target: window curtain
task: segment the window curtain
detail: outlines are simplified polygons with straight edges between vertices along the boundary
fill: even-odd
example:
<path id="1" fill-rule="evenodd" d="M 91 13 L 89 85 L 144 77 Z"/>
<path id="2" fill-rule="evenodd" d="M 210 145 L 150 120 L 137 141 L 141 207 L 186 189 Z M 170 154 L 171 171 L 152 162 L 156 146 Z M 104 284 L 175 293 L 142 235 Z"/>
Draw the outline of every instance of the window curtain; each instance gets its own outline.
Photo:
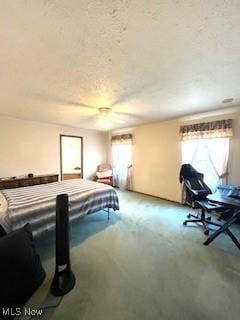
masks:
<path id="1" fill-rule="evenodd" d="M 112 136 L 112 154 L 113 176 L 113 181 L 114 185 L 122 189 L 132 190 L 132 134 L 125 134 L 123 135 Z"/>
<path id="2" fill-rule="evenodd" d="M 184 163 L 193 163 L 196 154 L 200 145 L 203 143 L 206 154 L 211 164 L 214 171 L 218 177 L 220 183 L 227 183 L 228 173 L 229 144 L 229 138 L 233 136 L 232 123 L 232 119 L 228 119 L 226 120 L 221 120 L 203 123 L 197 123 L 197 124 L 181 126 L 180 129 L 180 135 L 182 142 L 182 150 L 184 155 L 183 159 Z"/>
<path id="3" fill-rule="evenodd" d="M 196 169 L 204 174 L 205 181 L 214 192 L 216 187 L 220 183 L 227 183 L 228 173 L 228 167 L 229 145 L 229 138 L 217 138 L 215 139 L 204 139 L 186 140 L 182 141 L 182 163 L 188 163 L 193 165 Z"/>
<path id="4" fill-rule="evenodd" d="M 219 178 L 220 183 L 227 183 L 228 173 L 228 168 L 229 148 L 229 138 L 222 138 L 224 139 L 219 139 L 218 144 L 215 143 L 215 139 L 210 139 L 206 141 L 205 145 L 209 159 L 214 169 L 214 170 Z M 221 156 L 219 156 L 219 149 L 222 149 Z"/>
<path id="5" fill-rule="evenodd" d="M 181 126 L 180 129 L 180 134 L 181 140 L 201 139 L 220 138 L 228 138 L 232 136 L 233 135 L 232 126 L 232 119 L 229 119 L 225 120 L 221 120 L 203 123 L 199 123 L 190 125 Z"/>

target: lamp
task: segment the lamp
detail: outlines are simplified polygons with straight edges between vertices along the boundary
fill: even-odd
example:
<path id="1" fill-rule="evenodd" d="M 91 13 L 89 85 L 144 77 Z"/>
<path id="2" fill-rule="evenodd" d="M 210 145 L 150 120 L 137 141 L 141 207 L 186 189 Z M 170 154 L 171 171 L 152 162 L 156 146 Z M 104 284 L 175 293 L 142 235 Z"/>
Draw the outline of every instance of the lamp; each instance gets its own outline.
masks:
<path id="1" fill-rule="evenodd" d="M 109 117 L 112 111 L 112 109 L 108 107 L 103 107 L 98 109 L 99 111 L 99 121 L 100 127 L 104 130 L 109 130 L 111 127 L 111 119 L 110 121 Z"/>

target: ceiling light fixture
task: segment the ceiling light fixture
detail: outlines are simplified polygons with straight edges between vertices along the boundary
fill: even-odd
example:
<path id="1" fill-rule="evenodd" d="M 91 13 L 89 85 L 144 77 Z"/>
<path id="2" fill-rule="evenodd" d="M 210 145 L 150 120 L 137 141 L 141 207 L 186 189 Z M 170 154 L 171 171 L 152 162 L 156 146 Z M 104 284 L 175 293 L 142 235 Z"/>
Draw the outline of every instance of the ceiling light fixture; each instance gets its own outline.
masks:
<path id="1" fill-rule="evenodd" d="M 102 107 L 98 108 L 98 110 L 100 114 L 100 116 L 105 117 L 109 115 L 112 111 L 113 110 L 109 107 Z"/>
<path id="2" fill-rule="evenodd" d="M 232 98 L 227 98 L 223 100 L 222 101 L 223 104 L 230 103 L 235 99 Z"/>
<path id="3" fill-rule="evenodd" d="M 111 128 L 111 119 L 110 121 L 109 116 L 112 111 L 113 110 L 109 107 L 102 107 L 98 109 L 99 113 L 99 121 L 100 127 L 104 130 L 110 130 Z"/>
<path id="4" fill-rule="evenodd" d="M 104 118 L 100 118 L 99 121 L 100 126 L 102 130 L 110 130 L 111 128 L 111 123 L 108 119 Z"/>

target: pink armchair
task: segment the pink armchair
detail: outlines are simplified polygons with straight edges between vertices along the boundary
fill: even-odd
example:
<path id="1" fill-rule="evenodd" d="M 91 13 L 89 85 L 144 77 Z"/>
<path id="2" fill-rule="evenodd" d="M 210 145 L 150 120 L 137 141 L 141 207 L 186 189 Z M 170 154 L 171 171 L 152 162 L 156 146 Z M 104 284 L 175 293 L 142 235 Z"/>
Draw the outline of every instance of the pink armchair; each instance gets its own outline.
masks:
<path id="1" fill-rule="evenodd" d="M 112 166 L 107 164 L 103 164 L 105 165 L 98 165 L 96 173 L 96 181 L 102 183 L 107 184 L 113 186 L 113 173 Z"/>

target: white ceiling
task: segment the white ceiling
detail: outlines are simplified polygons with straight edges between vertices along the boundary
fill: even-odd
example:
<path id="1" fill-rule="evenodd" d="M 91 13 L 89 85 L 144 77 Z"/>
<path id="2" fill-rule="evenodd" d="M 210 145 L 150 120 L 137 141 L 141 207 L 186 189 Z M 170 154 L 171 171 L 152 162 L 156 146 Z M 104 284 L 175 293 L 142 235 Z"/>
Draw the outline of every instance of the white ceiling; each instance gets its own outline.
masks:
<path id="1" fill-rule="evenodd" d="M 124 121 L 113 123 L 113 128 L 122 127 L 226 107 L 221 101 L 227 98 L 235 98 L 228 106 L 240 105 L 240 0 L 186 0 L 182 1 L 130 0 L 57 0 L 36 0 L 0 1 L 0 114 L 21 118 L 95 129 L 100 128 L 97 118 L 91 118 L 97 111 L 94 107 L 112 107 L 114 111 L 126 113 L 117 117 Z"/>

